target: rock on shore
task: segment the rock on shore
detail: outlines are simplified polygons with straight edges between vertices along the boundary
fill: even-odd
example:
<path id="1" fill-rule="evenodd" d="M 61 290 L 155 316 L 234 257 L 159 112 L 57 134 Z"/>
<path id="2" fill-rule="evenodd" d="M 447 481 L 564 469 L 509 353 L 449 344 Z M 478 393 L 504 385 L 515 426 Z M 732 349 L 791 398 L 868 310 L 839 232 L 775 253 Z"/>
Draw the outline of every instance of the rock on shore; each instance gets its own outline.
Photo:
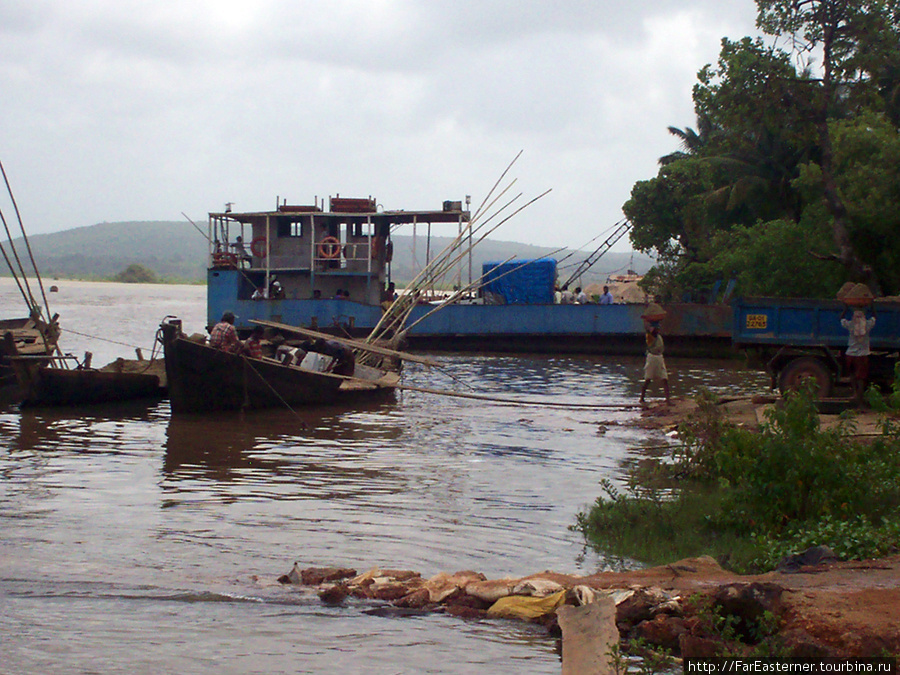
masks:
<path id="1" fill-rule="evenodd" d="M 614 603 L 619 640 L 641 639 L 649 645 L 682 657 L 757 654 L 812 658 L 881 656 L 900 652 L 900 623 L 896 618 L 900 600 L 900 556 L 874 561 L 802 563 L 764 575 L 742 576 L 724 570 L 710 557 L 689 559 L 659 567 L 623 572 L 607 572 L 580 577 L 547 571 L 521 578 L 488 579 L 475 571 L 441 573 L 426 579 L 414 571 L 373 568 L 361 574 L 347 568 L 302 568 L 297 564 L 278 581 L 314 590 L 324 603 L 341 603 L 350 597 L 373 603 L 372 613 L 400 616 L 440 611 L 466 619 L 513 619 L 541 623 L 553 634 L 559 636 L 559 608 L 586 606 L 598 601 Z"/>

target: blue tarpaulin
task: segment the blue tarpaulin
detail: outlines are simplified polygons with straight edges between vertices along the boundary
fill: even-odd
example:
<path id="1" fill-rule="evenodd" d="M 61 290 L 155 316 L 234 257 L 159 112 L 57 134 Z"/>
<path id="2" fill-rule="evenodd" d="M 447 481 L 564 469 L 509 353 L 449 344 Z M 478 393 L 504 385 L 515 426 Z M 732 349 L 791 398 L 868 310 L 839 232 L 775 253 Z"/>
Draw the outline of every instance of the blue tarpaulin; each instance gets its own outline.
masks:
<path id="1" fill-rule="evenodd" d="M 485 293 L 500 297 L 505 304 L 544 304 L 553 303 L 556 278 L 556 260 L 545 258 L 530 260 L 520 260 L 508 262 L 487 262 L 483 264 L 483 289 Z"/>

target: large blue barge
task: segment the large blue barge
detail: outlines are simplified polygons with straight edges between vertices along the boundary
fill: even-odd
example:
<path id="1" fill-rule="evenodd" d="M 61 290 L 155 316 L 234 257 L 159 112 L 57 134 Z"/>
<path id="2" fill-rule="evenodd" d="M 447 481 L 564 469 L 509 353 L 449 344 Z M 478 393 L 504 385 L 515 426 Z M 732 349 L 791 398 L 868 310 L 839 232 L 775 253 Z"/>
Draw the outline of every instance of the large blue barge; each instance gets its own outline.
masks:
<path id="1" fill-rule="evenodd" d="M 450 224 L 464 237 L 470 216 L 459 201 L 445 201 L 439 211 L 384 211 L 373 200 L 333 197 L 326 212 L 324 201 L 310 206 L 279 204 L 275 211 L 211 213 L 209 217 L 208 322 L 214 324 L 226 310 L 237 314 L 236 328 L 247 332 L 257 319 L 322 330 L 367 335 L 382 317 L 383 303 L 392 301 L 393 289 L 391 282 L 392 234 L 400 226 L 426 229 L 430 235 L 432 223 Z M 473 289 L 463 300 L 434 311 L 435 305 L 424 301 L 415 307 L 407 322 L 409 348 L 433 350 L 506 352 L 639 354 L 644 352 L 643 304 L 556 304 L 553 300 L 555 260 L 515 261 L 520 271 L 499 282 L 494 264 L 485 265 L 483 278 L 472 279 L 471 260 L 460 259 L 458 278 Z M 669 354 L 722 355 L 731 350 L 732 309 L 726 305 L 682 304 L 667 306 L 668 313 L 662 325 Z"/>

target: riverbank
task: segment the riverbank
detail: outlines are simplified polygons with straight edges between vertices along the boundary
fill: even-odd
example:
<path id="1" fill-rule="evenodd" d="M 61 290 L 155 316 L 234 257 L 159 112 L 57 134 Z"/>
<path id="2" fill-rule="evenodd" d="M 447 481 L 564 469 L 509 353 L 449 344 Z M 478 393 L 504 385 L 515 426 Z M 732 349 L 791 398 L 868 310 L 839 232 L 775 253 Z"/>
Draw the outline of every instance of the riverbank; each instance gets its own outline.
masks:
<path id="1" fill-rule="evenodd" d="M 727 655 L 821 658 L 881 657 L 900 653 L 900 628 L 895 615 L 900 603 L 900 555 L 881 560 L 842 562 L 826 559 L 820 551 L 774 572 L 758 575 L 739 575 L 726 571 L 711 558 L 701 557 L 641 570 L 574 576 L 547 571 L 516 579 L 489 579 L 473 571 L 439 574 L 427 579 L 412 571 L 373 569 L 359 575 L 353 569 L 296 567 L 278 581 L 297 586 L 300 592 L 315 593 L 330 606 L 355 599 L 373 603 L 370 611 L 385 615 L 406 616 L 438 611 L 468 620 L 511 619 L 543 623 L 552 634 L 559 635 L 556 613 L 561 606 L 613 601 L 616 607 L 615 620 L 621 642 L 636 640 L 653 649 L 664 650 L 677 657 L 694 658 Z"/>
<path id="2" fill-rule="evenodd" d="M 370 611 L 395 616 L 439 612 L 470 620 L 507 619 L 529 621 L 543 625 L 565 645 L 599 640 L 600 628 L 568 634 L 559 612 L 563 607 L 602 604 L 613 608 L 615 628 L 611 635 L 625 646 L 646 648 L 686 659 L 727 655 L 755 657 L 826 658 L 884 657 L 900 653 L 900 625 L 896 620 L 896 608 L 900 606 L 900 554 L 874 560 L 841 561 L 824 545 L 784 559 L 776 570 L 759 574 L 740 574 L 725 569 L 708 555 L 638 570 L 600 573 L 578 576 L 547 571 L 525 577 L 493 579 L 472 571 L 439 574 L 427 579 L 415 572 L 373 569 L 358 575 L 356 570 L 296 567 L 278 580 L 315 595 L 330 605 L 356 601 L 372 603 Z M 672 433 L 685 422 L 707 413 L 696 401 L 673 399 L 672 404 L 652 403 L 631 424 Z M 726 422 L 756 432 L 767 419 L 766 413 L 780 402 L 773 397 L 757 396 L 719 400 L 716 405 Z M 881 434 L 881 416 L 870 411 L 853 411 L 853 436 L 858 439 Z M 820 426 L 827 429 L 839 423 L 839 401 L 821 403 Z M 614 645 L 592 644 L 587 651 L 609 657 Z"/>
<path id="3" fill-rule="evenodd" d="M 779 397 L 772 395 L 757 395 L 744 397 L 722 397 L 717 402 L 716 407 L 726 421 L 736 426 L 756 432 L 766 420 L 766 413 L 778 403 Z M 696 418 L 700 412 L 697 398 L 673 398 L 670 406 L 662 402 L 652 402 L 645 406 L 640 417 L 635 419 L 634 424 L 642 428 L 674 431 L 682 424 Z M 819 422 L 822 429 L 834 428 L 840 422 L 842 413 L 846 412 L 851 415 L 854 423 L 854 430 L 850 435 L 856 438 L 874 437 L 881 434 L 881 414 L 868 409 L 857 409 L 849 407 L 849 401 L 842 399 L 827 399 L 819 403 Z"/>

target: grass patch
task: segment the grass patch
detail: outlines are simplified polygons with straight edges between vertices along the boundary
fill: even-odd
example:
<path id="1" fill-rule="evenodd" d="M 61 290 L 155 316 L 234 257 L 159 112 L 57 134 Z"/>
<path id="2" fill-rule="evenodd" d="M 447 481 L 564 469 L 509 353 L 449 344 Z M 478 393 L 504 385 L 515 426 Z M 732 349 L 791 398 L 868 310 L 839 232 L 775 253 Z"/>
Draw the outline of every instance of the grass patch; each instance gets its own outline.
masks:
<path id="1" fill-rule="evenodd" d="M 668 459 L 633 471 L 623 493 L 609 482 L 602 483 L 604 493 L 587 512 L 579 513 L 574 529 L 580 530 L 591 545 L 603 554 L 655 565 L 704 554 L 715 556 L 724 566 L 743 572 L 772 569 L 782 557 L 816 545 L 829 546 L 841 559 L 875 557 L 896 551 L 900 545 L 900 429 L 892 420 L 895 412 L 890 397 L 869 399 L 884 410 L 883 435 L 871 442 L 855 441 L 850 417 L 833 430 L 821 430 L 811 390 L 789 395 L 780 406 L 770 411 L 759 433 L 737 428 L 727 423 L 709 393 L 698 398 L 699 414 L 681 429 L 682 443 Z"/>
<path id="2" fill-rule="evenodd" d="M 745 568 L 762 553 L 756 541 L 714 524 L 708 514 L 720 512 L 724 495 L 721 489 L 711 485 L 693 484 L 669 496 L 653 489 L 622 493 L 617 491 L 610 483 L 603 482 L 604 495 L 598 498 L 590 510 L 578 514 L 575 528 L 583 533 L 586 539 L 605 555 L 623 560 L 630 559 L 652 565 L 659 565 L 685 558 L 710 555 L 720 560 L 730 561 L 731 565 Z"/>

